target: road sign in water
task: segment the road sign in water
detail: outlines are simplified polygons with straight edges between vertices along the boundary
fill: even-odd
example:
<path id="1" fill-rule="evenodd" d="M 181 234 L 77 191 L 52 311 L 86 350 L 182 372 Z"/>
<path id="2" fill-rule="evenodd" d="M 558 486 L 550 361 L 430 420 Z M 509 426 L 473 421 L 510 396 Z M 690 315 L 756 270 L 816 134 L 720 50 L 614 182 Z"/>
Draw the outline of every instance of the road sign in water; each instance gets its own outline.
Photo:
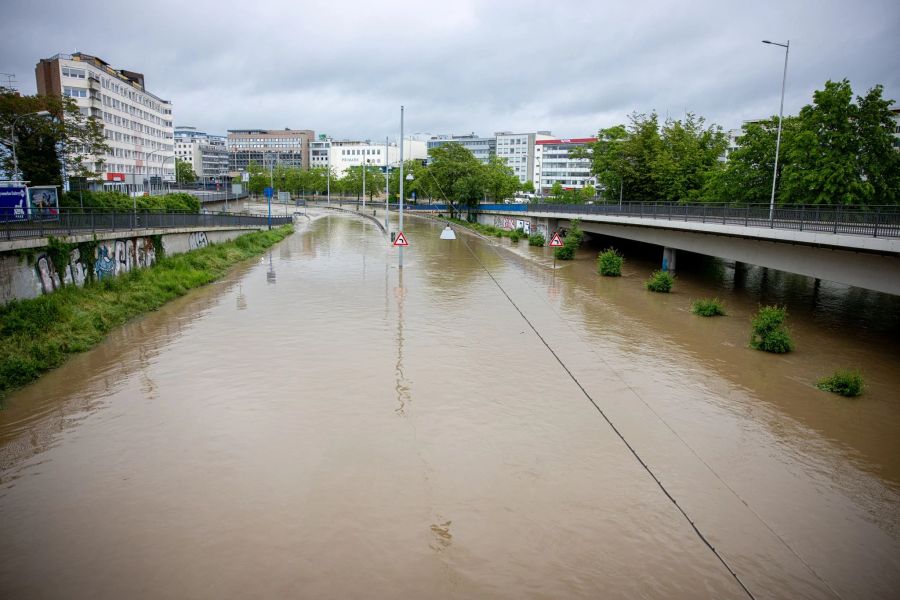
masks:
<path id="1" fill-rule="evenodd" d="M 273 197 L 273 193 L 274 191 L 272 187 L 267 187 L 264 189 L 264 193 L 265 197 L 270 199 Z"/>
<path id="2" fill-rule="evenodd" d="M 13 186 L 15 187 L 4 187 L 0 188 L 0 221 L 26 220 L 27 216 L 27 195 L 25 187 Z"/>

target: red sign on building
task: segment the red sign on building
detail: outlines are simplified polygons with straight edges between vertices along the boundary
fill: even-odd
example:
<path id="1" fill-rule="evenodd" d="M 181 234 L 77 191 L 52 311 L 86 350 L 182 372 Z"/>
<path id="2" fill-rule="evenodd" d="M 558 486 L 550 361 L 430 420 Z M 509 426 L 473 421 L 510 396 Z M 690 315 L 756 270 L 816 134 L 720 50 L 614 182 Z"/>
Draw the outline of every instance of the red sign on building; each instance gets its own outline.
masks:
<path id="1" fill-rule="evenodd" d="M 125 173 L 111 172 L 107 172 L 106 177 L 106 181 L 117 182 L 125 182 Z"/>

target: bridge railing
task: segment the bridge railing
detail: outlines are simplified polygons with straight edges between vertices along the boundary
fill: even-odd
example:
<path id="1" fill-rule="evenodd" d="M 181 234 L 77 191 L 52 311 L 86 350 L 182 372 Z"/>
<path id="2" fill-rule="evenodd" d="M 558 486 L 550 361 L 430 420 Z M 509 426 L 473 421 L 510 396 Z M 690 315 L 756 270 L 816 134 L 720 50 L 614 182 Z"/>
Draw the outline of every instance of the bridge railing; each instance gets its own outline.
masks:
<path id="1" fill-rule="evenodd" d="M 4 220 L 0 214 L 0 241 L 17 239 L 90 233 L 100 233 L 154 229 L 204 228 L 223 227 L 261 227 L 270 223 L 274 226 L 292 222 L 292 216 L 271 216 L 271 222 L 267 216 L 233 213 L 219 213 L 211 214 L 183 212 L 90 212 L 63 208 L 57 211 L 36 215 L 31 220 Z"/>
<path id="2" fill-rule="evenodd" d="M 518 205 L 514 210 L 519 211 L 518 206 L 525 206 L 525 212 L 602 215 L 882 237 L 900 237 L 900 208 L 894 206 L 877 206 L 877 207 L 822 206 L 822 205 L 777 206 L 770 216 L 770 208 L 768 204 L 730 205 L 729 204 L 623 203 L 623 204 L 545 204 L 545 203 Z M 504 210 L 504 209 L 482 209 L 482 210 Z"/>

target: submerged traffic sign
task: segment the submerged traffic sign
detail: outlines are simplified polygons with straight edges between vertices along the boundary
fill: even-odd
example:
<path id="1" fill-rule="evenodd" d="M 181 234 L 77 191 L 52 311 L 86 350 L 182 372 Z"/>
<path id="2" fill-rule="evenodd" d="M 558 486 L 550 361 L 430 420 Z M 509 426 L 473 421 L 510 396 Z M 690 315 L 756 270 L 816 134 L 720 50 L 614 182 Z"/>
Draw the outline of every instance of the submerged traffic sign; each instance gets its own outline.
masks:
<path id="1" fill-rule="evenodd" d="M 409 244 L 402 232 L 398 232 L 397 236 L 393 243 L 394 246 L 408 246 Z"/>
<path id="2" fill-rule="evenodd" d="M 563 242 L 560 238 L 559 234 L 555 233 L 549 244 L 549 247 L 560 247 L 564 246 Z"/>

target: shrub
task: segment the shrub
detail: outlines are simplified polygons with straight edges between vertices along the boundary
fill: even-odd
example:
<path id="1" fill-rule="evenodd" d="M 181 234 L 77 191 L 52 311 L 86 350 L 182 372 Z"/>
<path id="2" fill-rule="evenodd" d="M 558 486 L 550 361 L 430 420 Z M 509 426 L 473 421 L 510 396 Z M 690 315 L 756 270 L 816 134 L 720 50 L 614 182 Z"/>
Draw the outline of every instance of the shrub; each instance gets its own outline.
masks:
<path id="1" fill-rule="evenodd" d="M 519 230 L 514 230 L 510 232 L 509 232 L 508 236 L 513 243 L 518 243 L 521 237 L 519 233 Z"/>
<path id="2" fill-rule="evenodd" d="M 712 299 L 702 299 L 694 301 L 692 305 L 692 310 L 693 314 L 705 317 L 721 316 L 726 314 L 722 303 L 717 297 Z"/>
<path id="3" fill-rule="evenodd" d="M 645 284 L 647 289 L 654 292 L 665 293 L 669 293 L 674 285 L 674 276 L 667 271 L 659 270 L 653 273 L 650 278 Z"/>
<path id="4" fill-rule="evenodd" d="M 787 316 L 787 309 L 777 306 L 761 307 L 753 319 L 750 346 L 755 349 L 775 353 L 785 353 L 793 350 L 793 344 L 788 333 L 783 326 Z"/>
<path id="5" fill-rule="evenodd" d="M 624 260 L 623 256 L 614 248 L 609 248 L 598 255 L 598 272 L 604 276 L 621 276 L 621 271 Z"/>
<path id="6" fill-rule="evenodd" d="M 839 370 L 829 377 L 823 378 L 816 383 L 816 387 L 822 390 L 838 394 L 847 397 L 854 397 L 858 396 L 862 393 L 864 386 L 862 375 L 858 370 Z"/>
<path id="7" fill-rule="evenodd" d="M 554 254 L 557 259 L 562 260 L 573 260 L 575 252 L 580 245 L 583 239 L 583 232 L 578 226 L 579 221 L 577 219 L 572 222 L 563 241 L 564 246 L 556 249 Z"/>
<path id="8" fill-rule="evenodd" d="M 546 241 L 544 236 L 540 233 L 536 233 L 528 236 L 529 246 L 542 247 L 545 245 Z"/>

